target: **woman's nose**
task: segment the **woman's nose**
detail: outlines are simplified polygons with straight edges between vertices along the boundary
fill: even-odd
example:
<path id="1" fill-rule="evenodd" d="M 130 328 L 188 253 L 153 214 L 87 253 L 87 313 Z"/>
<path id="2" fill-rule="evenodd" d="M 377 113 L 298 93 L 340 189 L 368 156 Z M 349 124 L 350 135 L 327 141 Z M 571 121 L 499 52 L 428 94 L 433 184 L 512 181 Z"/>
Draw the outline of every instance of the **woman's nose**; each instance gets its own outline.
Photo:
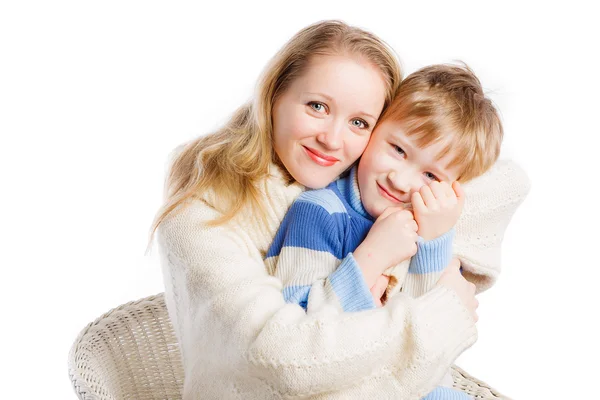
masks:
<path id="1" fill-rule="evenodd" d="M 322 132 L 317 135 L 317 141 L 323 145 L 327 150 L 337 150 L 342 147 L 343 139 L 343 131 L 344 127 L 338 122 L 334 122 L 325 126 Z"/>

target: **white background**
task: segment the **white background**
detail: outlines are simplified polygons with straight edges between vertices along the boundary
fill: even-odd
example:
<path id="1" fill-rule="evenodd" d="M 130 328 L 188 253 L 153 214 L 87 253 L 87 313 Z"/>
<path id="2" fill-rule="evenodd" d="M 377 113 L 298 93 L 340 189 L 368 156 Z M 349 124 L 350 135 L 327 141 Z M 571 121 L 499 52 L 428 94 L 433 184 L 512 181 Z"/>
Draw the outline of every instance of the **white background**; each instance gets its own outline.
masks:
<path id="1" fill-rule="evenodd" d="M 573 0 L 559 5 L 476 2 L 444 4 L 392 1 L 246 3 L 238 6 L 221 1 L 206 3 L 123 1 L 3 2 L 0 8 L 0 143 L 1 205 L 0 244 L 2 335 L 2 398 L 75 398 L 67 373 L 67 354 L 74 339 L 86 324 L 114 306 L 163 291 L 161 272 L 155 255 L 144 257 L 149 226 L 161 202 L 165 165 L 169 151 L 182 142 L 217 128 L 237 106 L 249 97 L 258 74 L 271 56 L 300 28 L 322 19 L 339 18 L 380 35 L 397 51 L 408 73 L 427 64 L 464 60 L 474 69 L 503 114 L 506 136 L 503 157 L 513 157 L 525 168 L 534 184 L 529 196 L 515 216 L 504 240 L 502 276 L 496 286 L 480 296 L 479 341 L 456 362 L 464 369 L 514 399 L 564 399 L 592 397 L 600 377 L 598 343 L 599 214 L 598 117 L 600 101 L 597 12 Z"/>

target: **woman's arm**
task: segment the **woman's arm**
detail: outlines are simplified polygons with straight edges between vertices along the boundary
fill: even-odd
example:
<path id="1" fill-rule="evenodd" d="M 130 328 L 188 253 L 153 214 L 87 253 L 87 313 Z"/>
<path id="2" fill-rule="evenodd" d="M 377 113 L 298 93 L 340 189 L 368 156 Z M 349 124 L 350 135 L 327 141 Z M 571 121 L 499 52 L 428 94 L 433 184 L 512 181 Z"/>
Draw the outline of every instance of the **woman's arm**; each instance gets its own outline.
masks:
<path id="1" fill-rule="evenodd" d="M 401 295 L 394 296 L 383 308 L 357 313 L 344 313 L 337 309 L 325 306 L 308 314 L 300 307 L 284 302 L 281 282 L 267 273 L 260 253 L 245 232 L 228 226 L 206 227 L 203 222 L 216 217 L 214 211 L 197 201 L 178 215 L 163 222 L 159 228 L 158 235 L 166 277 L 174 304 L 171 308 L 176 317 L 175 325 L 181 341 L 186 373 L 192 370 L 199 357 L 212 358 L 237 371 L 242 370 L 266 382 L 281 394 L 296 395 L 339 390 L 354 385 L 369 376 L 392 375 L 400 394 L 409 398 L 424 395 L 432 389 L 459 355 L 476 341 L 477 334 L 473 319 L 454 291 L 441 286 L 416 299 Z"/>

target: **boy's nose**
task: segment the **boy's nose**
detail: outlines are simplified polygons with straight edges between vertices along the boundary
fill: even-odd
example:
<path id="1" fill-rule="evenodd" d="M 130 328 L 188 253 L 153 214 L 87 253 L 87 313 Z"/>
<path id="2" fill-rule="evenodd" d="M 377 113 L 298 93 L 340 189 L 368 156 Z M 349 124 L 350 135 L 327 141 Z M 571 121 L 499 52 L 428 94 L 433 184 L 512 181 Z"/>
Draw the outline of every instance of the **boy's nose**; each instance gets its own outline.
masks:
<path id="1" fill-rule="evenodd" d="M 400 171 L 396 170 L 391 171 L 388 175 L 388 179 L 391 185 L 394 190 L 398 191 L 399 199 L 404 202 L 410 202 L 410 199 L 413 192 L 419 190 L 421 183 L 417 178 L 415 173 L 408 169 Z"/>

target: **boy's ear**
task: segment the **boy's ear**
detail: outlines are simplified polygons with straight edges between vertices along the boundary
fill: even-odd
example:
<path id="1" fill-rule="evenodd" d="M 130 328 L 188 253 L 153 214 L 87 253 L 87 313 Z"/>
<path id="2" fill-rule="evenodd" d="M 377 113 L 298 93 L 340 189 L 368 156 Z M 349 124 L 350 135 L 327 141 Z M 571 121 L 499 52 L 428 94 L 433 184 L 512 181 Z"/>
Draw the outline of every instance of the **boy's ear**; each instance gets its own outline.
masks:
<path id="1" fill-rule="evenodd" d="M 531 183 L 525 171 L 512 160 L 499 160 L 485 174 L 462 185 L 466 198 L 462 213 L 455 227 L 456 233 L 453 246 L 453 254 L 460 259 L 465 278 L 475 284 L 477 288 L 477 293 L 483 292 L 495 283 L 501 270 L 501 246 L 506 229 L 512 217 L 529 192 Z"/>

